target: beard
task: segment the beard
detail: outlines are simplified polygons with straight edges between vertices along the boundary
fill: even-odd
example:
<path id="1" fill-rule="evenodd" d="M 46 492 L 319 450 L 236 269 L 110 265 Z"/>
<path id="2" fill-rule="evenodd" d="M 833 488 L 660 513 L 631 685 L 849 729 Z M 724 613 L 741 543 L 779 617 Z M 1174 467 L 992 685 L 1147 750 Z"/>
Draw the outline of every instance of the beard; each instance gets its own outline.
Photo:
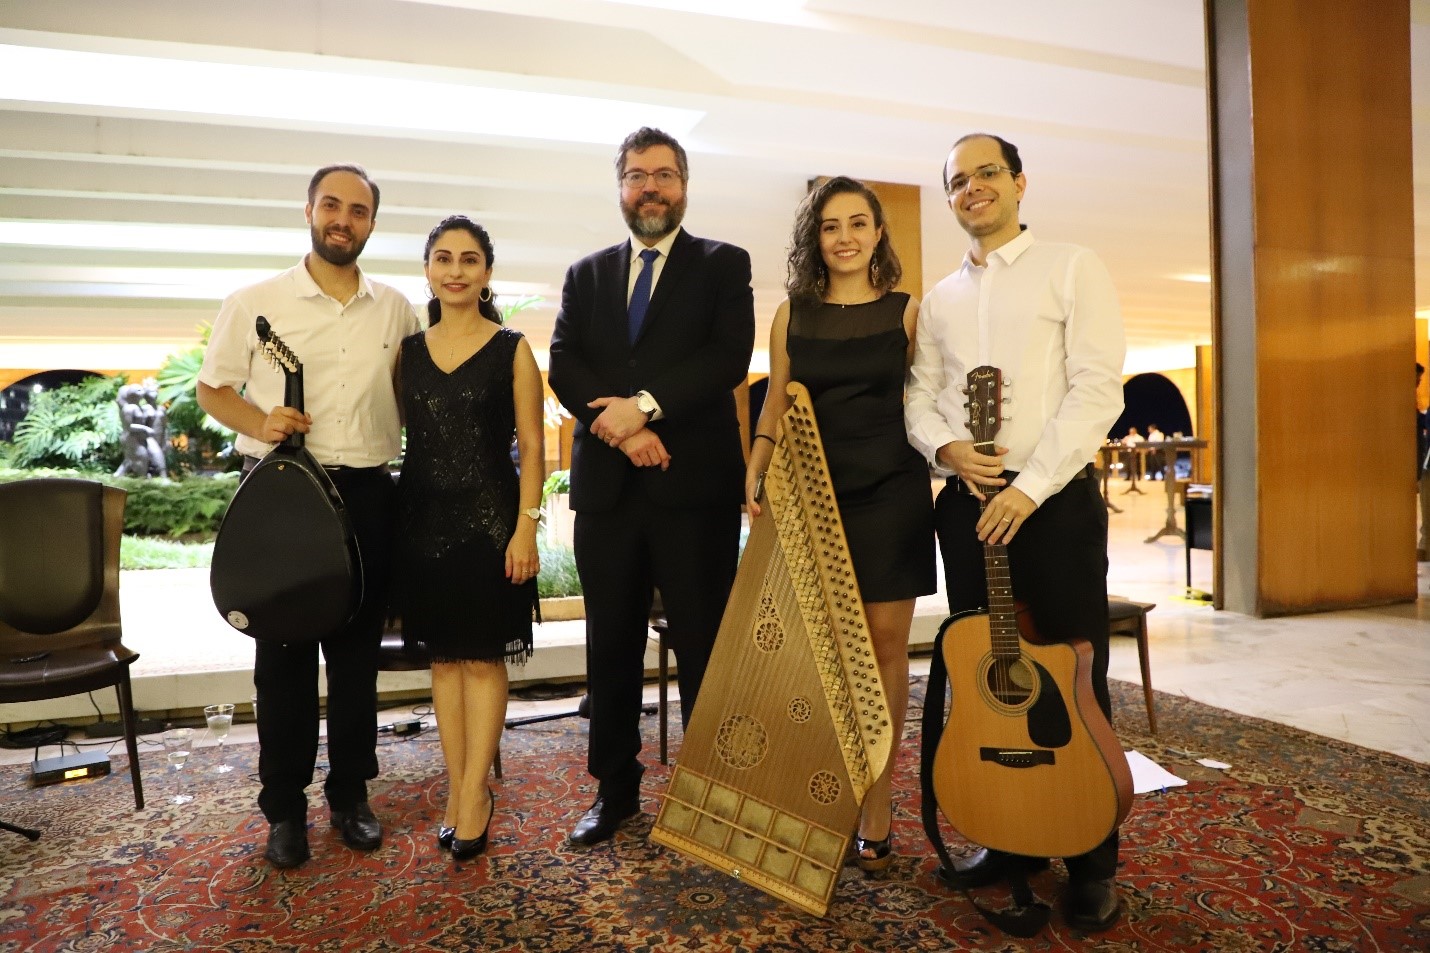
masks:
<path id="1" fill-rule="evenodd" d="M 684 195 L 674 202 L 662 198 L 657 194 L 645 193 L 631 202 L 621 201 L 621 208 L 623 216 L 631 232 L 641 238 L 658 239 L 670 233 L 681 224 L 686 208 L 686 200 Z M 658 203 L 662 206 L 661 210 L 641 212 L 640 205 L 653 203 Z"/>
<path id="2" fill-rule="evenodd" d="M 345 233 L 352 239 L 352 243 L 346 247 L 337 247 L 326 242 L 323 234 L 319 232 L 316 226 L 310 226 L 311 240 L 313 252 L 321 258 L 334 266 L 345 267 L 356 261 L 365 247 L 366 239 L 359 240 L 355 233 L 349 231 Z"/>

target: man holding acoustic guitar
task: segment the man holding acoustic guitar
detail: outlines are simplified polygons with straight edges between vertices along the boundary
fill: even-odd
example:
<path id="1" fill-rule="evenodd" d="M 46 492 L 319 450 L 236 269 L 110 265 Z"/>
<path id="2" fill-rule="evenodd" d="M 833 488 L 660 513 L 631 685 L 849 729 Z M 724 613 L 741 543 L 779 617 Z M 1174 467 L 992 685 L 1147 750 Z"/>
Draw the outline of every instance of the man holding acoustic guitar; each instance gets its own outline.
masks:
<path id="1" fill-rule="evenodd" d="M 260 807 L 270 826 L 264 857 L 277 868 L 294 868 L 308 859 L 306 786 L 313 780 L 319 733 L 318 662 L 320 645 L 326 665 L 329 768 L 324 786 L 333 825 L 350 848 L 368 851 L 381 845 L 382 827 L 368 805 L 366 783 L 377 775 L 376 681 L 397 492 L 387 466 L 400 452 L 400 424 L 393 375 L 402 339 L 421 329 L 414 308 L 398 290 L 368 280 L 356 263 L 374 227 L 380 192 L 360 166 L 336 165 L 319 169 L 310 182 L 305 216 L 311 232 L 312 251 L 293 268 L 229 295 L 218 314 L 197 385 L 198 402 L 209 414 L 238 433 L 235 445 L 249 471 L 277 444 L 299 434 L 340 495 L 361 559 L 362 599 L 350 621 L 333 631 L 305 633 L 291 641 L 256 641 L 254 672 L 260 748 Z M 255 324 L 261 317 L 306 366 L 306 403 L 287 407 L 284 371 L 265 365 Z M 271 545 L 251 560 L 282 564 L 295 548 L 284 536 L 291 528 L 271 519 Z M 312 596 L 298 590 L 287 597 L 299 602 Z"/>
<path id="2" fill-rule="evenodd" d="M 1123 407 L 1122 374 L 1125 346 L 1120 308 L 1107 268 L 1085 247 L 1037 241 L 1018 218 L 1026 181 L 1016 146 L 980 132 L 960 139 L 946 159 L 943 175 L 949 206 L 972 242 L 961 266 L 929 292 L 922 305 L 906 406 L 909 440 L 947 481 L 936 502 L 936 520 L 951 613 L 986 611 L 993 620 L 995 650 L 984 655 L 986 670 L 960 671 L 947 664 L 955 705 L 939 744 L 940 760 L 950 738 L 971 739 L 975 755 L 963 774 L 997 770 L 998 757 L 1010 760 L 974 801 L 978 807 L 1019 801 L 1018 784 L 1064 767 L 1100 778 L 1127 777 L 1125 758 L 1108 725 L 1107 515 L 1090 465 Z M 1028 844 L 1066 844 L 1051 828 L 1066 822 L 1049 819 L 1061 812 L 1107 818 L 1085 842 L 1090 849 L 1065 859 L 1070 880 L 1063 905 L 1067 923 L 1081 930 L 1107 930 L 1122 914 L 1115 882 L 1119 823 L 1131 794 L 1108 780 L 1109 796 L 1123 802 L 1104 806 L 1072 785 L 1057 785 L 1041 804 L 1033 797 L 1006 837 L 986 837 L 983 844 L 1015 844 L 1005 850 L 981 849 L 941 872 L 947 883 L 965 889 L 1043 869 L 1052 853 Z M 1009 606 L 1015 654 L 1019 643 L 1070 643 L 1084 654 L 1081 680 L 1095 697 L 1080 711 L 1074 701 L 1079 685 L 1054 684 L 1053 665 L 998 659 L 997 606 L 1001 596 Z M 1077 769 L 1066 735 L 1090 727 L 1089 751 L 1106 752 L 1107 763 Z M 1008 741 L 991 735 L 1015 720 L 1034 740 L 1010 756 Z M 960 713 L 959 700 L 988 708 L 989 736 L 979 741 L 985 721 Z M 959 831 L 987 829 L 976 816 L 966 827 L 939 795 L 939 807 Z M 1050 742 L 1047 726 L 1034 723 L 1048 703 L 1058 708 Z M 955 637 L 957 617 L 945 627 Z"/>

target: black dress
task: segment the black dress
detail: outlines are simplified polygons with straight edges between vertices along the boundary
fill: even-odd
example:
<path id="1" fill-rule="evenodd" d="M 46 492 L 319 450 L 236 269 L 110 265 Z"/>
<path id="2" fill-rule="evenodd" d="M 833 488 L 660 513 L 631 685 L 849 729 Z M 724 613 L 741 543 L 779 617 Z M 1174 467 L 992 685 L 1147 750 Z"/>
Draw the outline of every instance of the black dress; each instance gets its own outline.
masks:
<path id="1" fill-rule="evenodd" d="M 867 602 L 905 600 L 936 591 L 936 576 L 932 492 L 926 462 L 908 442 L 902 413 L 908 339 L 902 321 L 910 295 L 891 292 L 873 302 L 849 306 L 792 304 L 786 345 L 791 379 L 804 385 L 810 394 L 862 599 Z"/>
<path id="2" fill-rule="evenodd" d="M 449 374 L 434 364 L 422 332 L 402 342 L 401 371 L 407 442 L 400 483 L 400 519 L 397 539 L 399 602 L 405 640 L 424 642 L 433 661 L 525 659 L 531 655 L 533 611 L 537 596 L 535 579 L 514 587 L 505 573 L 505 553 L 519 516 L 519 482 L 511 451 L 515 430 L 513 364 L 520 333 L 502 327 L 489 342 Z"/>

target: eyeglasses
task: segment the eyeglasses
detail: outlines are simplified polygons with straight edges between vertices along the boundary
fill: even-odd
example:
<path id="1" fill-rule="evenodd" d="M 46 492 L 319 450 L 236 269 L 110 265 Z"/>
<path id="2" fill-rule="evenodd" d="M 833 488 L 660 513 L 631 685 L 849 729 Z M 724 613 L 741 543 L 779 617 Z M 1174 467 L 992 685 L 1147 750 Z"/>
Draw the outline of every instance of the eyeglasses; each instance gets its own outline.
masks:
<path id="1" fill-rule="evenodd" d="M 946 189 L 948 195 L 952 196 L 965 190 L 973 179 L 983 183 L 993 182 L 1003 172 L 1013 173 L 1011 169 L 997 165 L 986 165 L 976 170 L 970 175 L 957 175 L 948 182 Z"/>
<path id="2" fill-rule="evenodd" d="M 620 180 L 624 188 L 633 189 L 642 189 L 652 177 L 659 188 L 668 188 L 681 182 L 681 176 L 676 170 L 662 169 L 650 174 L 644 171 L 632 171 L 624 173 Z"/>

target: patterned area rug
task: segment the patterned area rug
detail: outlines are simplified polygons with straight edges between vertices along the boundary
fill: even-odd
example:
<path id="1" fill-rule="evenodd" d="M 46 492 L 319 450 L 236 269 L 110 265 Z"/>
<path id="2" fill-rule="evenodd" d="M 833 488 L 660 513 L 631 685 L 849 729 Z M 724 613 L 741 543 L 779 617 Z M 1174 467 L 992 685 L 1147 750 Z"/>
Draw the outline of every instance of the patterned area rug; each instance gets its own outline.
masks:
<path id="1" fill-rule="evenodd" d="M 1030 941 L 999 935 L 961 895 L 942 889 L 918 819 L 916 710 L 899 765 L 895 832 L 898 862 L 882 880 L 845 868 L 828 918 L 814 918 L 648 842 L 647 835 L 668 774 L 657 762 L 646 774 L 645 814 L 624 826 L 614 842 L 584 851 L 566 846 L 563 837 L 594 792 L 584 770 L 585 722 L 564 719 L 507 731 L 490 853 L 457 865 L 434 844 L 445 793 L 437 735 L 432 731 L 384 745 L 371 801 L 388 828 L 383 848 L 366 855 L 347 850 L 329 828 L 318 787 L 310 788 L 313 859 L 295 872 L 275 872 L 260 857 L 266 827 L 256 810 L 255 747 L 231 746 L 229 781 L 201 774 L 211 751 L 193 757 L 195 802 L 170 806 L 161 750 L 142 754 L 150 806 L 135 813 L 121 745 L 106 778 L 30 790 L 27 767 L 0 769 L 0 818 L 45 831 L 39 843 L 0 833 L 0 951 L 141 950 L 311 951 L 315 950 L 786 951 L 1100 950 L 1105 951 L 1401 951 L 1430 949 L 1430 767 L 1159 694 L 1160 741 L 1144 735 L 1139 687 L 1113 682 L 1122 740 L 1190 782 L 1138 800 L 1123 830 L 1122 886 L 1128 914 L 1115 929 L 1091 938 L 1069 929 L 1055 910 L 1047 931 Z M 1065 873 L 1058 863 L 1032 882 L 1040 898 L 1055 902 Z M 655 760 L 655 718 L 647 717 L 647 752 Z M 988 905 L 1002 906 L 999 887 L 977 892 Z M 1200 767 L 1196 757 L 1228 762 L 1225 771 Z"/>

